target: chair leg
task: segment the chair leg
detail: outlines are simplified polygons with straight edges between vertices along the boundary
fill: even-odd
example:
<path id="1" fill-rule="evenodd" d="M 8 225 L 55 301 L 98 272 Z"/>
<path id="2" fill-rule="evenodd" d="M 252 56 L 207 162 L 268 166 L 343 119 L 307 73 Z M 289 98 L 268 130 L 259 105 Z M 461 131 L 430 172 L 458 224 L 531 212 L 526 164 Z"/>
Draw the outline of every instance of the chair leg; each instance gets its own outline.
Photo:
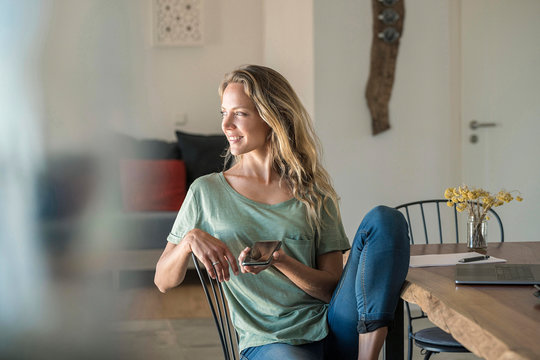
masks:
<path id="1" fill-rule="evenodd" d="M 413 344 L 412 338 L 410 337 L 409 336 L 408 343 L 408 360 L 412 360 Z"/>
<path id="2" fill-rule="evenodd" d="M 425 360 L 429 360 L 430 358 L 433 354 L 434 353 L 430 351 L 426 351 L 426 353 L 424 359 Z"/>

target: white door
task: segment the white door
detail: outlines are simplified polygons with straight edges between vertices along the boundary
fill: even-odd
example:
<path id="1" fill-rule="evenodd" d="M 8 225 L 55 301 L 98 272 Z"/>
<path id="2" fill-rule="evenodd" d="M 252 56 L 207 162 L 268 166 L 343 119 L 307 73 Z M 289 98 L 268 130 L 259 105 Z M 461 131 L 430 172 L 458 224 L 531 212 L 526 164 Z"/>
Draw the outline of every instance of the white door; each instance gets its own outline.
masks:
<path id="1" fill-rule="evenodd" d="M 503 188 L 507 190 L 520 190 L 525 200 L 521 203 L 514 201 L 494 209 L 501 215 L 505 229 L 505 241 L 540 241 L 540 0 L 467 0 L 461 2 L 461 36 L 462 76 L 461 80 L 462 128 L 462 175 L 464 183 L 481 187 L 491 192 L 496 192 Z M 495 123 L 496 127 L 482 127 L 472 131 L 469 123 L 474 120 L 480 123 Z M 476 143 L 471 142 L 471 137 L 476 137 Z"/>

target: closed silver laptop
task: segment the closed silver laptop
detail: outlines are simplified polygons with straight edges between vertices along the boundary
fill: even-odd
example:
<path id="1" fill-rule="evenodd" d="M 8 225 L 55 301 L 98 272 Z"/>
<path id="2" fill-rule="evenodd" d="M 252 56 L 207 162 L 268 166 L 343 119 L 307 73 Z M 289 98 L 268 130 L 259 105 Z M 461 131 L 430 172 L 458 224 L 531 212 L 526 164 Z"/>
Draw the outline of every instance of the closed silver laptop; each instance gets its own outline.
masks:
<path id="1" fill-rule="evenodd" d="M 493 284 L 524 285 L 540 284 L 540 264 L 518 264 L 496 263 L 488 264 L 465 264 L 456 266 L 455 284 Z"/>

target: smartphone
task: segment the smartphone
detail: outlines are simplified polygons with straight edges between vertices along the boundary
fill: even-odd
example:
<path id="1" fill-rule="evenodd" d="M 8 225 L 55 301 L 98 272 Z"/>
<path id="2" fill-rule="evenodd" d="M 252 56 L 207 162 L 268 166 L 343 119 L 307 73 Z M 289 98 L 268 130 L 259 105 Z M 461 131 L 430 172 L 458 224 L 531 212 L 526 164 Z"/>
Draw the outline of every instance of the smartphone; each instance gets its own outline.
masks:
<path id="1" fill-rule="evenodd" d="M 276 251 L 280 249 L 282 241 L 259 241 L 255 243 L 252 247 L 250 251 L 242 263 L 243 266 L 269 265 L 272 259 L 272 254 Z"/>

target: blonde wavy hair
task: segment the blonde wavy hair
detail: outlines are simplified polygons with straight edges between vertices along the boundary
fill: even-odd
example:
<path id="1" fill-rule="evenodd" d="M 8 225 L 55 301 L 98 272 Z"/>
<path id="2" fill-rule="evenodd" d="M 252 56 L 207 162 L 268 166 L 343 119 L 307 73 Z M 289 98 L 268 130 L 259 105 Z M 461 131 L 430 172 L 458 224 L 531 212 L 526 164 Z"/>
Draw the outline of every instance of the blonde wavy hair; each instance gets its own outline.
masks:
<path id="1" fill-rule="evenodd" d="M 254 103 L 260 116 L 270 127 L 269 146 L 274 168 L 290 188 L 294 197 L 303 203 L 307 209 L 307 220 L 310 225 L 320 231 L 322 222 L 322 209 L 329 213 L 327 200 L 331 200 L 339 214 L 338 197 L 331 183 L 329 175 L 319 161 L 322 156 L 320 142 L 314 130 L 311 119 L 289 82 L 278 72 L 270 68 L 257 65 L 245 65 L 225 75 L 219 87 L 219 94 L 222 99 L 226 87 L 231 83 L 239 83 L 243 85 L 245 93 Z M 225 163 L 229 162 L 232 156 L 228 150 Z M 234 156 L 234 163 L 239 161 L 240 157 Z"/>

